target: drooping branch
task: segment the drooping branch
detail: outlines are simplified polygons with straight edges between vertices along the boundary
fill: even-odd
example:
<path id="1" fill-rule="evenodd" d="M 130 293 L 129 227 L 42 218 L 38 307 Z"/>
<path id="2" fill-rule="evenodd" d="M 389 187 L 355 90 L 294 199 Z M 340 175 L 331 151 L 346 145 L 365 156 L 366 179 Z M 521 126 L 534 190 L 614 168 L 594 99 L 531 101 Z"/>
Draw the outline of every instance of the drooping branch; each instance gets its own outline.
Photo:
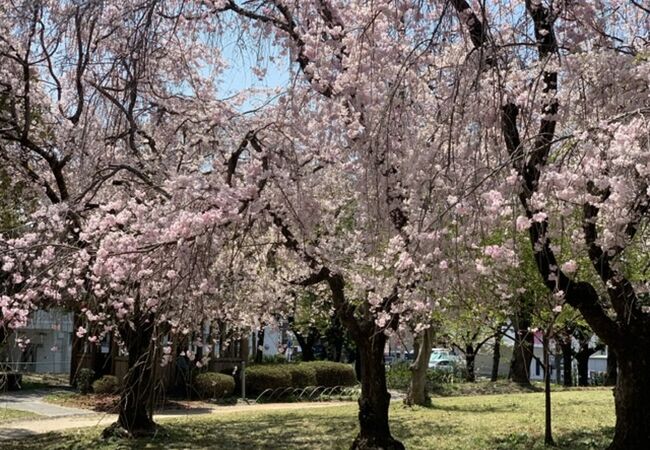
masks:
<path id="1" fill-rule="evenodd" d="M 545 285 L 552 291 L 564 291 L 567 303 L 580 310 L 593 329 L 606 341 L 615 342 L 620 336 L 620 331 L 617 325 L 605 312 L 599 301 L 598 293 L 588 282 L 574 282 L 560 269 L 548 235 L 548 218 L 538 221 L 533 220 L 534 214 L 542 212 L 531 208 L 530 199 L 537 190 L 542 168 L 545 166 L 552 146 L 556 125 L 556 116 L 559 106 L 555 94 L 557 90 L 557 72 L 544 70 L 542 76 L 543 87 L 542 91 L 545 95 L 539 129 L 533 141 L 533 148 L 526 153 L 519 134 L 518 125 L 519 106 L 509 101 L 501 109 L 501 129 L 505 144 L 513 165 L 522 179 L 522 188 L 519 198 L 526 215 L 532 224 L 529 229 L 530 239 L 537 267 Z M 537 46 L 540 60 L 545 60 L 558 51 L 553 28 L 552 15 L 549 9 L 538 2 L 526 0 L 527 13 L 533 18 Z M 481 47 L 487 43 L 485 24 L 472 12 L 468 4 L 462 1 L 451 1 L 461 17 L 469 18 L 464 21 L 469 28 L 475 47 Z"/>

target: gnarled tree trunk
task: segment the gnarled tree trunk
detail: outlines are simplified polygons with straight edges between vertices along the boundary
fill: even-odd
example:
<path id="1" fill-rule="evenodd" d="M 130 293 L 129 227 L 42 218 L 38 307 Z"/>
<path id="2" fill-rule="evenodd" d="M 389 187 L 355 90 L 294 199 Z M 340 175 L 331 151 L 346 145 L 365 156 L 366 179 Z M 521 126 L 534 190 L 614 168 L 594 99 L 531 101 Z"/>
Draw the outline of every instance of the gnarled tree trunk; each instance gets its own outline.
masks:
<path id="1" fill-rule="evenodd" d="M 533 356 L 533 351 L 534 337 L 529 328 L 531 324 L 531 319 L 530 315 L 527 311 L 523 311 L 514 318 L 513 323 L 515 336 L 514 345 L 509 374 L 508 378 L 514 382 L 525 385 L 530 385 L 530 367 Z"/>
<path id="2" fill-rule="evenodd" d="M 351 447 L 356 450 L 403 450 L 405 446 L 391 436 L 388 418 L 388 411 L 391 397 L 387 390 L 385 373 L 384 356 L 384 349 L 386 341 L 386 336 L 381 330 L 377 330 L 376 326 L 366 326 L 362 328 L 363 332 L 357 342 L 359 350 L 361 365 L 361 396 L 359 400 L 359 418 L 360 430 Z"/>
<path id="3" fill-rule="evenodd" d="M 475 371 L 475 365 L 476 351 L 472 345 L 467 345 L 465 349 L 466 371 L 466 378 L 465 376 L 467 382 L 476 382 Z"/>
<path id="4" fill-rule="evenodd" d="M 430 398 L 426 389 L 426 376 L 428 369 L 429 360 L 431 355 L 434 335 L 434 330 L 430 327 L 423 331 L 418 337 L 418 347 L 415 361 L 410 365 L 411 375 L 411 379 L 406 398 L 404 399 L 404 403 L 410 406 L 415 405 L 428 406 L 431 402 Z"/>
<path id="5" fill-rule="evenodd" d="M 642 344 L 642 339 L 635 342 L 628 342 L 629 345 L 622 344 L 617 351 L 617 356 L 619 361 L 617 383 L 614 393 L 616 413 L 615 438 L 607 450 L 646 450 L 650 444 L 650 389 L 648 382 L 650 378 L 650 347 L 649 343 Z"/>
<path id="6" fill-rule="evenodd" d="M 118 419 L 117 423 L 106 429 L 103 433 L 104 437 L 125 433 L 130 436 L 145 436 L 153 434 L 156 428 L 153 418 L 153 414 L 155 366 L 155 350 L 152 339 L 154 335 L 155 324 L 152 316 L 136 316 L 133 321 L 133 328 L 127 323 L 120 326 L 119 331 L 128 351 L 129 369 L 123 380 L 123 385 L 120 397 Z"/>

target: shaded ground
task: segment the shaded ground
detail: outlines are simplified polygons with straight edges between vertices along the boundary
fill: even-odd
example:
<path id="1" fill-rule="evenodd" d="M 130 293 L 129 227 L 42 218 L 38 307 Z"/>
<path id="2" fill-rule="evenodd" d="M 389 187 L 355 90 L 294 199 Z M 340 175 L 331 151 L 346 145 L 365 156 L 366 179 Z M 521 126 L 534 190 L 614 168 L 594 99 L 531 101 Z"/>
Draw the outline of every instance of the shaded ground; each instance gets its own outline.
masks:
<path id="1" fill-rule="evenodd" d="M 50 404 L 59 405 L 72 408 L 79 408 L 91 411 L 112 413 L 117 411 L 119 400 L 119 395 L 105 394 L 94 394 L 82 395 L 78 393 L 70 391 L 54 391 L 43 398 L 44 401 Z M 197 408 L 205 408 L 204 402 L 194 401 L 164 399 L 156 408 L 156 410 L 183 410 Z"/>
<path id="2" fill-rule="evenodd" d="M 67 374 L 34 373 L 27 373 L 22 376 L 21 386 L 23 390 L 51 388 L 69 388 L 69 375 Z"/>
<path id="3" fill-rule="evenodd" d="M 44 396 L 51 395 L 52 390 L 31 389 L 22 391 L 11 391 L 0 394 L 0 409 L 6 408 L 28 412 L 48 417 L 79 415 L 89 414 L 91 412 L 84 409 L 52 404 L 44 401 Z"/>
<path id="4" fill-rule="evenodd" d="M 34 435 L 67 430 L 94 427 L 106 427 L 117 420 L 117 414 L 94 413 L 90 411 L 85 411 L 83 415 L 60 417 L 36 420 L 13 421 L 9 423 L 0 424 L 0 448 L 4 449 L 7 441 L 17 445 L 16 440 L 29 437 L 31 443 Z M 332 407 L 332 403 L 305 403 L 295 404 L 280 403 L 276 404 L 258 404 L 214 407 L 207 405 L 185 410 L 168 410 L 155 414 L 155 420 L 162 423 L 171 419 L 182 419 L 203 420 L 211 418 L 215 415 L 235 413 L 255 413 L 262 410 L 268 413 L 272 411 L 324 408 Z"/>
<path id="5" fill-rule="evenodd" d="M 161 434 L 153 439 L 103 441 L 96 439 L 102 427 L 74 431 L 51 433 L 26 440 L 5 441 L 9 448 L 24 450 L 92 449 L 97 450 L 138 449 L 260 449 L 348 449 L 357 428 L 356 420 L 357 406 L 349 403 L 341 406 L 318 404 L 320 408 L 308 408 L 305 404 L 259 405 L 238 410 L 239 406 L 222 408 L 230 413 L 178 418 L 157 419 L 162 425 Z M 392 406 L 391 423 L 393 433 L 410 449 L 466 450 L 543 450 L 543 395 L 538 393 L 446 398 L 434 398 L 434 406 L 430 408 L 406 408 L 397 402 Z M 612 389 L 592 389 L 590 390 L 558 392 L 554 394 L 554 433 L 560 449 L 567 450 L 603 449 L 611 437 L 614 422 Z"/>

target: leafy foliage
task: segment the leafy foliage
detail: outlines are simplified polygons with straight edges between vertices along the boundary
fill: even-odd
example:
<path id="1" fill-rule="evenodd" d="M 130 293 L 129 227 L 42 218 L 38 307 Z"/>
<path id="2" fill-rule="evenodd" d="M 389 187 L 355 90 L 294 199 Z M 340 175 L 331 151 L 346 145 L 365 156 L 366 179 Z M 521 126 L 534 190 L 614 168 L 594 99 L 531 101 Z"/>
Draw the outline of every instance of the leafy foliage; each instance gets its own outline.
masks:
<path id="1" fill-rule="evenodd" d="M 116 376 L 110 375 L 104 375 L 92 383 L 92 389 L 94 393 L 99 394 L 115 394 L 119 392 L 120 386 L 119 380 Z"/>
<path id="2" fill-rule="evenodd" d="M 194 386 L 198 393 L 203 398 L 223 398 L 232 395 L 235 389 L 235 381 L 233 377 L 225 374 L 213 372 L 205 372 L 197 375 L 194 380 Z"/>

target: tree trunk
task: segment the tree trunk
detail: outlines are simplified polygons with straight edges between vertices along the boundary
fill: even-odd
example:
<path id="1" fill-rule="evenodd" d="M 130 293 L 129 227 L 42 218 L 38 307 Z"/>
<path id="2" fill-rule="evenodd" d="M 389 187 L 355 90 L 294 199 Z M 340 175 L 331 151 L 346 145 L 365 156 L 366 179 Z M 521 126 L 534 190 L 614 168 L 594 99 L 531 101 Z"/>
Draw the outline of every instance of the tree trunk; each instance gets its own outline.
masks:
<path id="1" fill-rule="evenodd" d="M 406 398 L 404 400 L 405 404 L 411 406 L 415 405 L 428 406 L 431 404 L 431 400 L 426 389 L 426 378 L 429 361 L 432 351 L 434 332 L 431 327 L 422 332 L 418 338 L 416 360 L 410 365 L 411 375 L 411 379 Z"/>
<path id="2" fill-rule="evenodd" d="M 544 332 L 543 341 L 543 356 L 544 374 L 545 396 L 545 445 L 551 446 L 555 445 L 552 435 L 552 421 L 551 398 L 551 391 L 550 380 L 551 376 L 549 352 L 549 341 L 548 334 Z"/>
<path id="3" fill-rule="evenodd" d="M 305 362 L 314 361 L 315 359 L 313 348 L 315 342 L 318 338 L 312 339 L 312 332 L 310 328 L 306 339 L 299 331 L 294 331 L 294 335 L 295 335 L 302 352 L 301 359 Z"/>
<path id="4" fill-rule="evenodd" d="M 257 344 L 255 356 L 255 362 L 260 364 L 263 360 L 264 343 L 265 331 L 263 323 L 260 328 L 257 332 Z"/>
<path id="5" fill-rule="evenodd" d="M 525 385 L 530 385 L 529 375 L 533 352 L 534 337 L 529 328 L 531 324 L 530 314 L 520 314 L 513 322 L 515 337 L 512 359 L 508 378 L 514 382 Z"/>
<path id="6" fill-rule="evenodd" d="M 357 345 L 355 350 L 355 354 L 354 365 L 355 375 L 358 382 L 361 383 L 361 359 L 360 352 Z"/>
<path id="7" fill-rule="evenodd" d="M 650 440 L 650 389 L 648 382 L 650 378 L 650 346 L 638 343 L 629 345 L 623 344 L 617 351 L 618 366 L 617 383 L 614 391 L 616 414 L 615 436 L 608 450 L 644 450 L 649 448 Z"/>
<path id="8" fill-rule="evenodd" d="M 573 359 L 573 351 L 571 343 L 559 342 L 562 350 L 563 366 L 563 384 L 565 387 L 569 387 L 573 386 L 572 361 Z"/>
<path id="9" fill-rule="evenodd" d="M 358 336 L 357 343 L 359 350 L 361 366 L 361 396 L 359 400 L 359 418 L 360 430 L 352 445 L 351 450 L 403 450 L 405 446 L 391 436 L 389 425 L 388 414 L 390 399 L 390 395 L 387 391 L 384 360 L 384 348 L 386 340 L 385 334 L 374 326 L 366 326 L 362 335 Z"/>
<path id="10" fill-rule="evenodd" d="M 608 347 L 607 362 L 607 370 L 604 384 L 607 386 L 615 386 L 617 382 L 617 362 L 616 357 L 611 347 Z"/>
<path id="11" fill-rule="evenodd" d="M 491 381 L 495 383 L 498 379 L 499 371 L 500 356 L 501 358 L 500 351 L 502 337 L 500 333 L 495 336 L 493 348 L 492 368 L 491 375 Z"/>
<path id="12" fill-rule="evenodd" d="M 578 370 L 578 386 L 589 386 L 588 367 L 589 358 L 591 354 L 587 352 L 581 352 L 576 353 L 575 357 L 577 362 Z"/>
<path id="13" fill-rule="evenodd" d="M 556 353 L 554 355 L 554 362 L 556 369 L 556 384 L 559 385 L 562 383 L 562 374 L 560 370 L 560 368 L 562 364 L 562 358 L 561 354 L 557 351 L 557 347 L 556 349 Z"/>
<path id="14" fill-rule="evenodd" d="M 476 352 L 472 345 L 467 345 L 465 350 L 466 368 L 466 382 L 476 382 L 475 371 L 475 362 Z"/>
<path id="15" fill-rule="evenodd" d="M 124 378 L 119 404 L 118 422 L 105 430 L 102 436 L 107 437 L 125 432 L 129 436 L 145 436 L 152 435 L 155 431 L 156 426 L 153 419 L 155 352 L 152 341 L 155 325 L 152 315 L 134 321 L 134 329 L 127 323 L 120 326 L 119 331 L 128 351 L 129 369 Z"/>
<path id="16" fill-rule="evenodd" d="M 327 341 L 327 358 L 332 361 L 339 362 L 341 361 L 343 345 L 345 336 L 343 327 L 340 320 L 335 313 L 331 318 L 330 325 L 325 332 L 325 336 Z"/>

